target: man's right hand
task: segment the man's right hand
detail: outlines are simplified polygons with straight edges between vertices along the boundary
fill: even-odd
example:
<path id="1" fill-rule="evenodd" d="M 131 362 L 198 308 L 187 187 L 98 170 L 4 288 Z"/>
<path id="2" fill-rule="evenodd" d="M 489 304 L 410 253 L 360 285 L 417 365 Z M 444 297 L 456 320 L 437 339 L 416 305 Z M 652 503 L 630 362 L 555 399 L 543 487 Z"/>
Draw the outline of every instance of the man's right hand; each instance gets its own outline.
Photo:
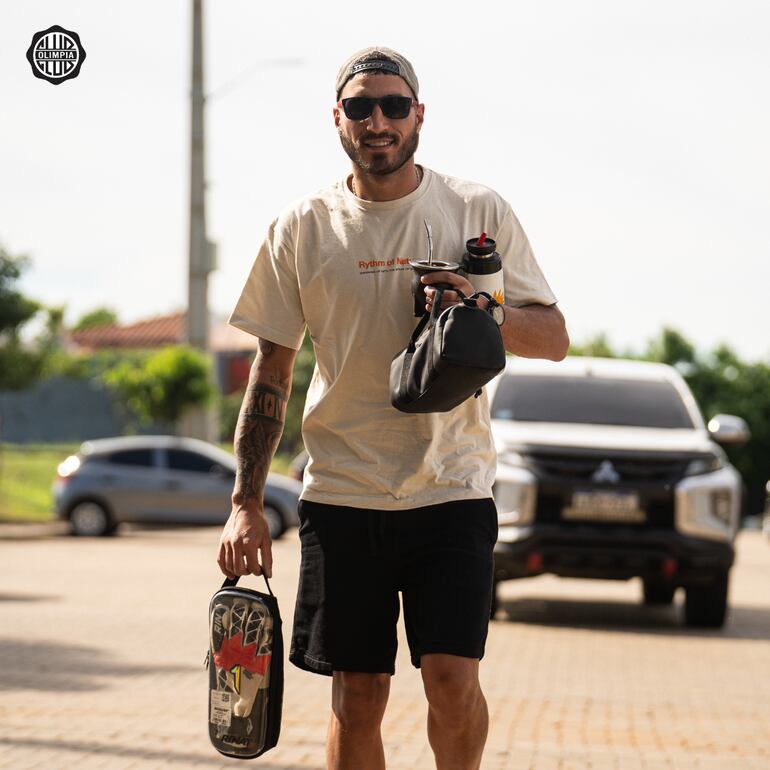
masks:
<path id="1" fill-rule="evenodd" d="M 262 505 L 247 507 L 235 503 L 221 535 L 217 561 L 222 572 L 229 578 L 250 574 L 261 575 L 263 570 L 268 578 L 272 578 L 272 544 L 268 524 L 263 512 Z"/>

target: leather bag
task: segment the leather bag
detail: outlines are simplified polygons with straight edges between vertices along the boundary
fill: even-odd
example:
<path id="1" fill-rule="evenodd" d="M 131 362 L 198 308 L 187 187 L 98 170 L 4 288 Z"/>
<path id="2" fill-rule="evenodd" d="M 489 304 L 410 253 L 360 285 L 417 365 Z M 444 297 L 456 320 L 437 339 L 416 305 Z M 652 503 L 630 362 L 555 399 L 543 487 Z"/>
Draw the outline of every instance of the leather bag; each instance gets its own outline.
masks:
<path id="1" fill-rule="evenodd" d="M 416 326 L 407 346 L 393 358 L 390 370 L 390 392 L 392 405 L 401 412 L 416 413 L 446 412 L 453 409 L 473 395 L 481 395 L 481 388 L 505 368 L 505 351 L 500 328 L 489 312 L 478 307 L 479 292 L 468 298 L 458 292 L 463 300 L 442 312 L 440 308 L 444 289 L 438 285 L 431 312 L 426 312 Z M 482 293 L 490 300 L 489 294 Z"/>

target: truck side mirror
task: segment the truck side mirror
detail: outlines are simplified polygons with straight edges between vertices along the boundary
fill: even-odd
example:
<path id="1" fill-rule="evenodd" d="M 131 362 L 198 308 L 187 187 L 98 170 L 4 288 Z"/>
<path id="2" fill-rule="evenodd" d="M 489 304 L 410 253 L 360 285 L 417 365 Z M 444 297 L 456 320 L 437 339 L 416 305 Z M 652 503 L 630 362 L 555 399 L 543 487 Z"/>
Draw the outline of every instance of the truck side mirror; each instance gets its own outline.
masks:
<path id="1" fill-rule="evenodd" d="M 718 414 L 713 417 L 708 423 L 708 430 L 714 440 L 721 444 L 744 444 L 750 439 L 751 433 L 747 423 L 740 417 L 732 415 Z"/>

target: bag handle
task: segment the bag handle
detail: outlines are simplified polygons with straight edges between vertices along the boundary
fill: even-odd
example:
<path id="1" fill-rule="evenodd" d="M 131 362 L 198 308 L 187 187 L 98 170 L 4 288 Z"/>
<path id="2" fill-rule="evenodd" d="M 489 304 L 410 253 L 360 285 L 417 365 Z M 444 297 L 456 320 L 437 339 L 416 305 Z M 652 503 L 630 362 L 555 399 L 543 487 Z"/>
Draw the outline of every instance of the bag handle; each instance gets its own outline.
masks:
<path id="1" fill-rule="evenodd" d="M 452 291 L 459 295 L 460 299 L 463 303 L 467 303 L 468 299 L 464 293 L 457 287 L 455 287 L 450 284 L 434 284 L 433 287 L 436 291 L 430 312 L 425 311 L 423 318 L 416 328 L 412 336 L 412 342 L 416 342 L 420 335 L 428 319 L 435 323 L 441 313 L 441 307 L 444 291 Z"/>
<path id="2" fill-rule="evenodd" d="M 469 307 L 478 307 L 478 300 L 480 297 L 484 297 L 489 301 L 486 310 L 487 312 L 491 312 L 492 307 L 499 306 L 500 303 L 486 291 L 481 291 L 475 293 L 469 297 L 463 297 L 462 300 L 465 305 Z"/>
<path id="3" fill-rule="evenodd" d="M 415 328 L 408 343 L 404 356 L 399 387 L 399 393 L 406 393 L 408 376 L 412 359 L 416 349 L 416 343 L 428 323 L 435 324 L 439 314 L 443 292 L 450 285 L 435 284 L 436 293 L 431 312 L 425 311 Z"/>
<path id="4" fill-rule="evenodd" d="M 416 347 L 416 343 L 429 321 L 435 321 L 440 313 L 441 300 L 445 289 L 443 285 L 436 285 L 436 294 L 431 311 L 424 311 L 423 315 L 413 331 L 407 347 L 407 355 L 413 353 Z"/>
<path id="5" fill-rule="evenodd" d="M 237 575 L 235 578 L 226 578 L 221 587 L 222 589 L 227 588 L 235 587 L 237 585 L 239 578 Z M 263 570 L 262 576 L 266 584 L 269 595 L 275 597 L 272 591 L 267 577 Z"/>

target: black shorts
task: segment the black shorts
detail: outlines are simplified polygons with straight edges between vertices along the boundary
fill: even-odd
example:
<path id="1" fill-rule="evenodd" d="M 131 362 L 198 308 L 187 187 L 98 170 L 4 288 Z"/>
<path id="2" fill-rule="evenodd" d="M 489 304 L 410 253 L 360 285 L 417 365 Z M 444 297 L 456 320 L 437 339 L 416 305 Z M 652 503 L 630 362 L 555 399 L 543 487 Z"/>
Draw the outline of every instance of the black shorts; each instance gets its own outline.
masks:
<path id="1" fill-rule="evenodd" d="M 497 536 L 497 514 L 492 498 L 458 501 L 408 510 L 371 510 L 300 501 L 299 511 L 302 558 L 290 656 L 290 661 L 300 668 L 330 676 L 334 670 L 394 674 L 400 591 L 403 598 L 405 628 L 413 665 L 419 667 L 422 654 L 443 653 L 479 659 L 483 657 L 490 615 L 493 586 L 493 549 Z"/>

